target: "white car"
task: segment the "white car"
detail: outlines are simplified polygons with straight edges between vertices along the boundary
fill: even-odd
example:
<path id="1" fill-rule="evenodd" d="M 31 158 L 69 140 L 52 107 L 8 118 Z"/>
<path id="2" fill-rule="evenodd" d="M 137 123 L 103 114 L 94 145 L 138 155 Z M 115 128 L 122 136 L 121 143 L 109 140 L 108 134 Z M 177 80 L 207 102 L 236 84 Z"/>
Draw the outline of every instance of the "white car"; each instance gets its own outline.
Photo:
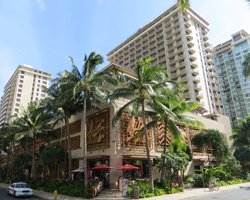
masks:
<path id="1" fill-rule="evenodd" d="M 23 196 L 32 196 L 33 194 L 33 190 L 29 187 L 27 183 L 23 182 L 15 182 L 17 183 L 12 183 L 8 188 L 8 189 L 7 193 L 14 196 L 14 197 Z"/>

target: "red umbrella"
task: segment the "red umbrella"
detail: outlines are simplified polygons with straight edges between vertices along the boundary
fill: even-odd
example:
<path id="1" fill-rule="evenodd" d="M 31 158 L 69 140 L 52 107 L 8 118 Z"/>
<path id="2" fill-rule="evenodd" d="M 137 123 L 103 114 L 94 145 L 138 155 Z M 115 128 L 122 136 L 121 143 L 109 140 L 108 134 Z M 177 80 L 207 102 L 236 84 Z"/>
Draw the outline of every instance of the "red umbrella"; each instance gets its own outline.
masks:
<path id="1" fill-rule="evenodd" d="M 106 164 L 100 164 L 92 168 L 92 170 L 108 170 L 114 167 L 107 166 Z"/>
<path id="2" fill-rule="evenodd" d="M 120 170 L 129 170 L 127 171 L 132 170 L 137 170 L 140 168 L 129 164 L 126 164 L 118 168 Z"/>

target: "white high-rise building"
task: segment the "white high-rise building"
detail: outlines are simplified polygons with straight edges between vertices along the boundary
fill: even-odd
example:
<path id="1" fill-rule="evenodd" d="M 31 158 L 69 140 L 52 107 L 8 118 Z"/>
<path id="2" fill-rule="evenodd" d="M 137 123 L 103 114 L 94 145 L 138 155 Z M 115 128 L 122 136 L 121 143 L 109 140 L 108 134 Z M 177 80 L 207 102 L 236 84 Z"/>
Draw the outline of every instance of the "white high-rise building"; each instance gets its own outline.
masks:
<path id="1" fill-rule="evenodd" d="M 28 65 L 19 65 L 7 83 L 4 88 L 4 93 L 1 98 L 0 111 L 0 124 L 9 122 L 12 117 L 18 116 L 22 108 L 26 108 L 29 102 L 38 101 L 46 97 L 47 95 L 44 88 L 47 88 L 51 79 L 51 74 L 37 70 L 32 67 Z"/>
<path id="2" fill-rule="evenodd" d="M 133 69 L 136 65 L 139 58 L 151 57 L 153 65 L 165 66 L 170 74 L 171 79 L 186 85 L 184 96 L 185 99 L 200 102 L 207 111 L 209 113 L 215 113 L 222 112 L 222 108 L 216 75 L 214 69 L 212 57 L 212 48 L 208 41 L 208 23 L 201 17 L 191 9 L 184 13 L 181 10 L 177 5 L 175 5 L 148 24 L 141 28 L 133 35 L 126 40 L 108 54 L 109 61 Z"/>

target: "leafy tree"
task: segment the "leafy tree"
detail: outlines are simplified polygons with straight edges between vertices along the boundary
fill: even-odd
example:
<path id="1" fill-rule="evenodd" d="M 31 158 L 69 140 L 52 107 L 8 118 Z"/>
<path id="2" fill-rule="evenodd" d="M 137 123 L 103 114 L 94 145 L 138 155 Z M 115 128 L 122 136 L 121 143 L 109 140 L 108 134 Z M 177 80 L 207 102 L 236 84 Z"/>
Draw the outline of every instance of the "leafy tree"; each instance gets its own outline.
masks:
<path id="1" fill-rule="evenodd" d="M 151 59 L 149 58 L 144 60 L 140 59 L 137 64 L 135 71 L 136 79 L 132 79 L 128 81 L 126 86 L 123 86 L 115 90 L 109 97 L 109 99 L 111 102 L 117 99 L 122 98 L 128 99 L 127 103 L 118 109 L 114 116 L 113 121 L 113 126 L 119 120 L 124 112 L 128 112 L 133 115 L 140 116 L 142 117 L 143 125 L 143 134 L 145 138 L 146 149 L 146 153 L 149 167 L 149 176 L 151 191 L 152 193 L 154 190 L 154 186 L 152 170 L 152 161 L 150 155 L 148 135 L 146 123 L 146 117 L 148 117 L 147 113 L 152 109 L 151 105 L 154 98 L 155 98 L 159 95 L 158 91 L 162 88 L 169 86 L 167 84 L 168 80 L 165 68 L 157 66 L 150 66 Z"/>
<path id="2" fill-rule="evenodd" d="M 52 130 L 52 124 L 51 122 L 53 118 L 52 117 L 50 113 L 46 112 L 44 112 L 44 107 L 39 104 L 35 102 L 31 102 L 30 104 L 29 102 L 27 109 L 24 109 L 21 114 L 20 118 L 19 118 L 15 121 L 14 126 L 18 131 L 15 138 L 19 139 L 23 138 L 27 136 L 32 136 L 33 142 L 32 140 L 33 145 L 32 154 L 33 152 L 32 163 L 32 170 L 31 174 L 33 178 L 36 178 L 35 159 L 35 155 L 36 141 L 40 134 L 44 134 L 45 132 L 47 135 L 47 132 Z"/>
<path id="3" fill-rule="evenodd" d="M 104 70 L 97 73 L 97 66 L 103 63 L 103 59 L 101 55 L 94 53 L 96 52 L 91 52 L 89 56 L 85 56 L 84 60 L 84 64 L 81 72 L 79 71 L 72 58 L 70 57 L 71 62 L 73 68 L 70 75 L 78 80 L 75 85 L 73 93 L 75 97 L 79 97 L 79 94 L 83 99 L 83 116 L 82 125 L 83 141 L 84 159 L 83 163 L 84 173 L 84 180 L 86 186 L 88 182 L 87 175 L 87 134 L 86 130 L 87 104 L 89 109 L 94 107 L 98 107 L 99 104 L 105 100 L 106 96 L 110 91 L 110 85 L 116 85 L 116 80 L 112 76 L 112 74 L 108 71 Z"/>
<path id="4" fill-rule="evenodd" d="M 228 157 L 229 153 L 229 151 L 228 144 L 224 135 L 217 130 L 211 129 L 207 129 L 209 130 L 205 130 L 195 135 L 192 139 L 192 144 L 201 150 L 208 149 L 206 150 L 211 150 L 212 154 L 216 159 L 220 161 L 225 159 Z M 211 158 L 208 152 L 208 162 L 210 165 Z"/>

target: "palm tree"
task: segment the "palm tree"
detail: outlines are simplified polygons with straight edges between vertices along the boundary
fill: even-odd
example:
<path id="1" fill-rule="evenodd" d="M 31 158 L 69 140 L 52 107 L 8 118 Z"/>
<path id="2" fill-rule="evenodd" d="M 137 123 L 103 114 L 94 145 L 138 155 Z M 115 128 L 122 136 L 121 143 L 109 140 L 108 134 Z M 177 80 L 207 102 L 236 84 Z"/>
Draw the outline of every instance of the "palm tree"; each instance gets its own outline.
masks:
<path id="1" fill-rule="evenodd" d="M 33 145 L 32 154 L 33 154 L 32 159 L 32 170 L 31 174 L 33 178 L 36 178 L 35 159 L 35 155 L 36 141 L 38 136 L 39 138 L 39 134 L 47 133 L 47 132 L 52 130 L 52 118 L 51 113 L 47 112 L 44 112 L 44 107 L 39 104 L 35 102 L 30 102 L 32 103 L 29 103 L 27 108 L 23 110 L 20 117 L 15 121 L 14 126 L 18 131 L 17 135 L 16 133 L 16 139 L 20 139 L 26 136 L 32 136 L 32 141 Z"/>
<path id="2" fill-rule="evenodd" d="M 212 154 L 217 160 L 221 161 L 227 158 L 229 154 L 229 151 L 228 144 L 224 135 L 217 130 L 213 129 L 207 129 L 209 130 L 205 130 L 195 135 L 192 139 L 192 141 L 191 141 L 194 146 L 201 150 L 204 149 L 211 150 Z M 211 158 L 208 152 L 208 164 L 210 164 Z"/>
<path id="3" fill-rule="evenodd" d="M 247 116 L 243 119 L 239 120 L 239 125 L 235 128 L 234 133 L 232 136 L 233 142 L 234 147 L 238 148 L 240 147 L 244 147 L 249 148 L 250 144 L 250 116 Z"/>
<path id="4" fill-rule="evenodd" d="M 250 116 L 247 116 L 243 119 L 239 120 L 238 126 L 235 128 L 234 133 L 232 136 L 233 142 L 233 146 L 235 147 L 235 151 L 234 154 L 237 160 L 239 160 L 245 172 L 249 171 L 250 155 Z"/>
<path id="5" fill-rule="evenodd" d="M 87 169 L 87 128 L 86 124 L 87 110 L 87 103 L 89 108 L 94 107 L 98 107 L 99 103 L 105 100 L 107 92 L 111 92 L 108 86 L 116 84 L 116 81 L 112 78 L 112 74 L 105 70 L 97 73 L 97 66 L 103 63 L 103 59 L 101 55 L 94 53 L 96 52 L 91 52 L 89 56 L 85 56 L 84 61 L 82 72 L 80 72 L 74 62 L 72 57 L 70 57 L 71 62 L 73 68 L 70 75 L 78 80 L 75 85 L 73 95 L 76 97 L 82 96 L 83 100 L 83 117 L 82 122 L 83 144 L 83 149 L 84 159 L 83 163 L 84 173 L 84 182 L 86 186 L 88 184 Z"/>
<path id="6" fill-rule="evenodd" d="M 72 115 L 77 113 L 77 112 L 82 110 L 82 103 L 80 98 L 74 98 L 73 93 L 74 87 L 75 85 L 78 81 L 79 80 L 72 76 L 70 72 L 66 71 L 63 72 L 65 73 L 58 74 L 58 76 L 56 79 L 52 80 L 52 83 L 48 90 L 48 94 L 49 96 L 46 100 L 46 107 L 55 115 L 54 117 L 56 121 L 54 122 L 56 123 L 61 120 L 63 120 L 65 124 L 65 133 L 66 131 L 65 144 L 66 148 L 65 154 L 67 155 L 67 152 L 68 152 L 68 179 L 70 178 L 70 174 L 72 169 L 71 165 L 72 161 L 71 150 L 71 140 L 69 128 L 69 119 Z M 65 157 L 65 168 L 66 166 L 66 155 Z"/>
<path id="7" fill-rule="evenodd" d="M 190 1 L 188 0 L 177 0 L 177 3 L 181 8 L 184 13 L 187 9 L 191 8 L 190 7 Z"/>
<path id="8" fill-rule="evenodd" d="M 244 67 L 244 71 L 243 72 L 246 77 L 250 77 L 250 53 L 248 53 L 245 58 L 243 63 L 242 64 Z"/>
<path id="9" fill-rule="evenodd" d="M 13 122 L 9 123 L 11 124 L 5 123 L 7 124 L 2 124 L 0 130 L 0 150 L 6 152 L 8 157 L 7 158 L 7 167 L 8 165 L 7 172 L 7 176 L 8 178 L 12 177 L 12 169 L 14 157 L 15 153 L 14 153 L 16 138 L 15 140 L 15 135 L 16 133 L 13 127 Z M 10 162 L 11 164 L 11 165 L 9 164 Z"/>
<path id="10" fill-rule="evenodd" d="M 116 89 L 109 97 L 109 101 L 113 102 L 115 100 L 119 98 L 125 98 L 129 100 L 126 104 L 118 109 L 114 116 L 113 121 L 113 126 L 119 120 L 124 112 L 130 112 L 130 114 L 135 114 L 142 117 L 143 123 L 143 134 L 145 138 L 146 150 L 147 157 L 149 168 L 150 189 L 152 193 L 154 190 L 154 186 L 152 170 L 152 161 L 150 155 L 148 135 L 146 123 L 146 119 L 148 110 L 152 104 L 153 99 L 157 97 L 159 88 L 163 88 L 167 86 L 168 79 L 165 68 L 157 66 L 150 66 L 151 59 L 149 58 L 144 60 L 139 60 L 135 69 L 136 79 L 128 81 L 127 86 Z"/>
<path id="11" fill-rule="evenodd" d="M 162 122 L 164 125 L 164 143 L 163 154 L 166 154 L 167 136 L 168 131 L 174 138 L 174 142 L 178 147 L 182 146 L 183 140 L 183 136 L 177 125 L 180 125 L 193 128 L 202 128 L 203 124 L 197 120 L 193 118 L 182 115 L 185 113 L 193 110 L 201 106 L 198 102 L 187 101 L 184 99 L 180 98 L 181 92 L 180 87 L 175 87 L 177 88 L 169 90 L 170 89 L 166 88 L 162 91 L 160 96 L 154 99 L 151 106 L 155 112 L 151 112 L 152 121 L 146 126 L 151 127 L 156 127 L 158 122 Z"/>

